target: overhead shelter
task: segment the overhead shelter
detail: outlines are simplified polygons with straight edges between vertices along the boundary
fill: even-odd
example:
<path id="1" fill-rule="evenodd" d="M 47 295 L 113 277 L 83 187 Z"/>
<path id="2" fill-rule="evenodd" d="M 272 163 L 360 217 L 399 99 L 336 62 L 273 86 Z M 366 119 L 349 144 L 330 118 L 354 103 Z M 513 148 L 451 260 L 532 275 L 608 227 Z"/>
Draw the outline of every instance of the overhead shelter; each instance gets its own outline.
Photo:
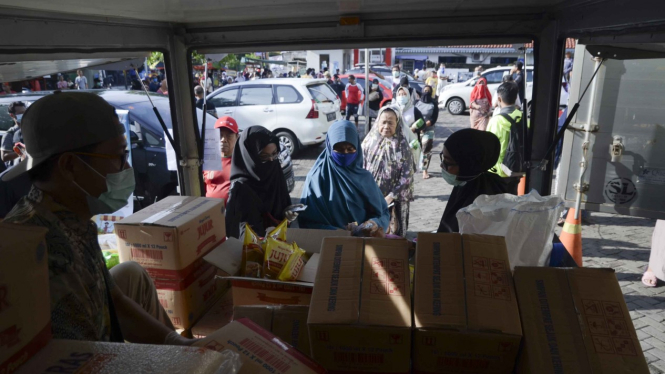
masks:
<path id="1" fill-rule="evenodd" d="M 665 8 L 659 0 L 612 1 L 608 0 L 508 0 L 500 2 L 485 0 L 464 1 L 456 0 L 427 1 L 421 0 L 295 0 L 291 1 L 249 0 L 208 1 L 180 0 L 106 1 L 72 0 L 65 3 L 46 0 L 0 0 L 0 30 L 5 37 L 0 46 L 0 61 L 60 60 L 65 55 L 92 58 L 102 58 L 134 51 L 140 56 L 149 51 L 164 51 L 164 59 L 172 101 L 171 109 L 176 143 L 181 147 L 183 159 L 179 170 L 181 193 L 198 196 L 202 192 L 193 100 L 190 94 L 192 83 L 190 53 L 194 50 L 203 54 L 266 50 L 290 50 L 405 46 L 410 47 L 529 43 L 533 40 L 537 73 L 534 79 L 532 126 L 534 130 L 531 159 L 538 163 L 554 137 L 556 126 L 561 74 L 566 38 L 582 38 L 591 43 L 642 43 L 665 42 Z M 551 161 L 544 170 L 536 169 L 530 172 L 529 185 L 544 194 L 550 193 L 552 177 Z"/>

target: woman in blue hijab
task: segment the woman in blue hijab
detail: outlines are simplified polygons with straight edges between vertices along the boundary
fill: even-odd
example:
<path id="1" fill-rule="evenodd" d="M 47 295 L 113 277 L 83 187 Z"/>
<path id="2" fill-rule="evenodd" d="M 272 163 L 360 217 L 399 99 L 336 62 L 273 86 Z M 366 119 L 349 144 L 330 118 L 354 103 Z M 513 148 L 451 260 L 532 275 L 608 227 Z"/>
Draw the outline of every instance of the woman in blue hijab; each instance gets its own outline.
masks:
<path id="1" fill-rule="evenodd" d="M 345 229 L 349 223 L 355 222 L 360 225 L 372 221 L 385 231 L 389 225 L 390 215 L 386 202 L 371 173 L 363 168 L 363 155 L 359 136 L 355 126 L 351 121 L 341 120 L 332 124 L 327 134 L 326 141 L 326 147 L 307 176 L 300 202 L 307 205 L 307 209 L 299 216 L 300 227 L 306 228 L 329 229 Z"/>

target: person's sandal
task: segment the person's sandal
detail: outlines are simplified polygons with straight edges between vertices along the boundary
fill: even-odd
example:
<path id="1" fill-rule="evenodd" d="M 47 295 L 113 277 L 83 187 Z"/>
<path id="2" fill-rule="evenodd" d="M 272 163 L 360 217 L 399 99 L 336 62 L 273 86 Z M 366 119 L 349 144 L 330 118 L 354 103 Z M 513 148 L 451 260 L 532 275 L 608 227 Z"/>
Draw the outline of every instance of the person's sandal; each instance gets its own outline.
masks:
<path id="1" fill-rule="evenodd" d="M 643 284 L 647 287 L 651 287 L 652 288 L 657 286 L 658 280 L 657 278 L 652 271 L 648 270 L 643 274 L 642 280 L 641 280 Z"/>

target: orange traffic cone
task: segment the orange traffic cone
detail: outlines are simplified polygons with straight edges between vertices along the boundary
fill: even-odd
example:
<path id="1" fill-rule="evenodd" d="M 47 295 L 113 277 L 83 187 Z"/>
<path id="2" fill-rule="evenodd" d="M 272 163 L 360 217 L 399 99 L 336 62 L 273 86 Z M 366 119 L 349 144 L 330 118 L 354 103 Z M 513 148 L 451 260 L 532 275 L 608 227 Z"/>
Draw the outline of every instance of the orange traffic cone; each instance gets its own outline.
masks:
<path id="1" fill-rule="evenodd" d="M 526 183 L 526 177 L 524 176 L 522 177 L 521 178 L 518 187 L 518 191 L 517 195 L 520 196 L 525 195 Z"/>
<path id="2" fill-rule="evenodd" d="M 581 220 L 582 216 L 581 211 L 578 219 L 575 219 L 575 208 L 569 208 L 564 226 L 560 236 L 560 240 L 580 268 L 583 266 L 582 255 L 582 233 Z"/>

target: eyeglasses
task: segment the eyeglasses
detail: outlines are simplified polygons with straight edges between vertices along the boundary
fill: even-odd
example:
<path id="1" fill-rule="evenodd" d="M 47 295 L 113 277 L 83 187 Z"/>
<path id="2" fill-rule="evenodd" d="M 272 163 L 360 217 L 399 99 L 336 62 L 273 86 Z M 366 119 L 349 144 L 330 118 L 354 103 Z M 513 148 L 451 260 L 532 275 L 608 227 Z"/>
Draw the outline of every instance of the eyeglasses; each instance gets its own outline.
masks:
<path id="1" fill-rule="evenodd" d="M 119 155 L 120 154 L 106 154 L 94 153 L 76 152 L 73 154 L 81 155 L 98 158 L 107 159 L 120 159 L 120 171 L 124 170 L 126 164 L 129 156 L 129 151 L 125 150 L 123 154 Z"/>
<path id="2" fill-rule="evenodd" d="M 459 166 L 459 164 L 453 163 L 448 163 L 446 162 L 442 151 L 439 155 L 440 156 L 441 164 L 440 163 L 441 168 L 446 170 L 446 171 L 451 167 L 455 167 Z"/>
<path id="3" fill-rule="evenodd" d="M 271 154 L 261 153 L 259 154 L 259 158 L 262 163 L 273 161 L 279 157 L 279 151 L 277 150 Z"/>

